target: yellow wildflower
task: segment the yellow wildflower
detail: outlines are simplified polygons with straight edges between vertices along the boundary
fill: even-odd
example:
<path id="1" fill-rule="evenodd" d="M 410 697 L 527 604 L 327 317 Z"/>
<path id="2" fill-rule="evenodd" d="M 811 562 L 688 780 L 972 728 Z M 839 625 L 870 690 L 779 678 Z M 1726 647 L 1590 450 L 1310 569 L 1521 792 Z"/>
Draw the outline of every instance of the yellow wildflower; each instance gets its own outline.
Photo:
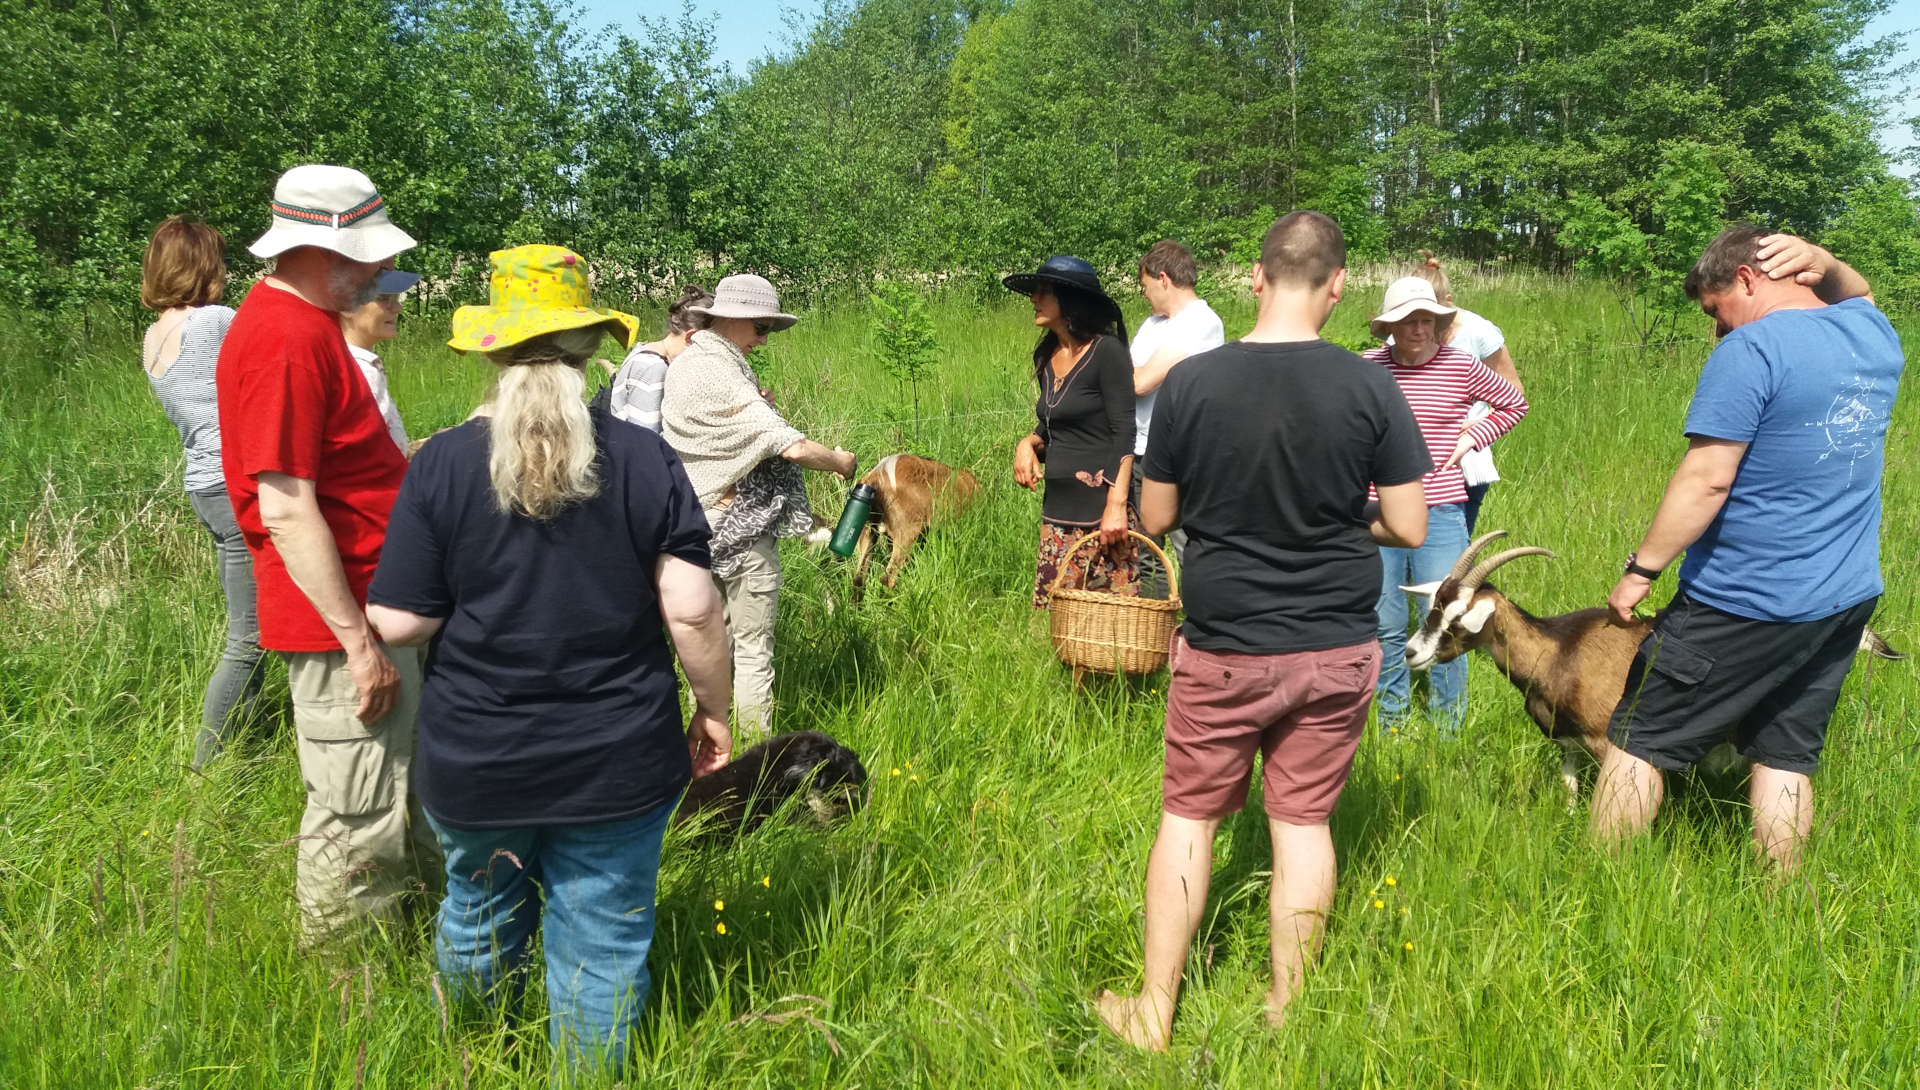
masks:
<path id="1" fill-rule="evenodd" d="M 917 774 L 908 776 L 909 782 L 918 782 L 918 778 Z"/>
<path id="2" fill-rule="evenodd" d="M 762 877 L 762 883 L 763 887 L 770 888 L 771 883 L 769 874 Z"/>
<path id="3" fill-rule="evenodd" d="M 1397 885 L 1396 879 L 1391 876 L 1385 878 L 1385 884 L 1389 887 L 1393 887 Z"/>
<path id="4" fill-rule="evenodd" d="M 716 933 L 724 936 L 727 932 L 726 926 L 723 921 L 716 924 Z"/>
<path id="5" fill-rule="evenodd" d="M 715 911 L 724 911 L 725 906 L 723 900 L 716 899 L 713 906 Z"/>
<path id="6" fill-rule="evenodd" d="M 891 770 L 891 775 L 897 777 L 902 774 L 900 768 L 896 767 Z"/>
<path id="7" fill-rule="evenodd" d="M 1373 901 L 1373 906 L 1376 910 L 1385 908 L 1384 901 L 1377 899 Z"/>
<path id="8" fill-rule="evenodd" d="M 1407 941 L 1404 945 L 1403 949 L 1408 952 L 1411 952 L 1413 949 L 1413 945 L 1411 941 Z"/>

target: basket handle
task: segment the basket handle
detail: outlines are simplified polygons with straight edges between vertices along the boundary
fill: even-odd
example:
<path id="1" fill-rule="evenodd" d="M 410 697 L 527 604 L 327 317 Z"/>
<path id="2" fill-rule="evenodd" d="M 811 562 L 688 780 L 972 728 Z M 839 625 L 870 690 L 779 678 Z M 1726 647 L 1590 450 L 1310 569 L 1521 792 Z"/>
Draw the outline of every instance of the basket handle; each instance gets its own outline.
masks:
<path id="1" fill-rule="evenodd" d="M 1169 600 L 1179 600 L 1178 580 L 1164 551 L 1150 538 L 1140 532 L 1129 529 L 1129 536 L 1142 542 L 1156 554 L 1168 576 Z M 1099 541 L 1099 535 L 1097 531 L 1083 533 L 1060 558 L 1060 569 L 1048 591 L 1049 597 L 1060 589 L 1060 584 L 1071 569 L 1069 562 L 1074 554 L 1089 541 Z"/>

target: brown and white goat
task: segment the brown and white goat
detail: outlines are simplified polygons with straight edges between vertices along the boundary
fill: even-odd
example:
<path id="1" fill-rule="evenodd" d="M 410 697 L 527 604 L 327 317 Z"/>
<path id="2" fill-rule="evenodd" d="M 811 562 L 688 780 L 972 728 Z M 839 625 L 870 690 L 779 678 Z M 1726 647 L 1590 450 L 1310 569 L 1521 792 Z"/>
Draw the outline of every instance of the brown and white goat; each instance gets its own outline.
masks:
<path id="1" fill-rule="evenodd" d="M 1564 750 L 1561 774 L 1572 808 L 1579 794 L 1578 755 L 1583 750 L 1599 762 L 1611 748 L 1606 729 L 1625 688 L 1628 671 L 1639 646 L 1652 627 L 1654 619 L 1643 619 L 1626 628 L 1611 625 L 1606 608 L 1590 608 L 1550 617 L 1534 617 L 1486 581 L 1493 571 L 1522 556 L 1555 556 L 1550 550 L 1537 547 L 1512 548 L 1478 561 L 1479 552 L 1506 532 L 1497 530 L 1474 540 L 1443 581 L 1403 589 L 1432 600 L 1419 631 L 1407 641 L 1405 656 L 1410 669 L 1423 670 L 1478 649 L 1488 655 L 1522 694 L 1528 714 Z M 1889 660 L 1904 658 L 1871 628 L 1863 635 L 1862 649 Z"/>
<path id="2" fill-rule="evenodd" d="M 903 453 L 886 456 L 859 481 L 874 488 L 878 494 L 872 519 L 864 526 L 856 544 L 853 592 L 856 603 L 866 578 L 875 542 L 876 525 L 891 540 L 891 553 L 880 583 L 893 588 L 919 535 L 969 508 L 979 495 L 979 482 L 971 470 L 954 468 L 933 459 Z"/>

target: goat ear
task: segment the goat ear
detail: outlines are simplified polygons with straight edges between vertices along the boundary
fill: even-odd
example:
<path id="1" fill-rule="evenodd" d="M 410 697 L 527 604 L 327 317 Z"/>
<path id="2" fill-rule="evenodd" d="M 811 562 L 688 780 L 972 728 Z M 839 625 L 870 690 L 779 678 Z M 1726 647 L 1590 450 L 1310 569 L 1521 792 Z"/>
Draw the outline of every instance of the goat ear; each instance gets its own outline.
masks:
<path id="1" fill-rule="evenodd" d="M 1460 617 L 1459 622 L 1466 631 L 1477 634 L 1496 610 L 1497 602 L 1489 597 L 1476 603 Z"/>
<path id="2" fill-rule="evenodd" d="M 1403 585 L 1399 588 L 1404 592 L 1417 595 L 1429 599 L 1434 598 L 1441 585 L 1441 581 L 1437 581 L 1417 585 L 1407 586 Z"/>

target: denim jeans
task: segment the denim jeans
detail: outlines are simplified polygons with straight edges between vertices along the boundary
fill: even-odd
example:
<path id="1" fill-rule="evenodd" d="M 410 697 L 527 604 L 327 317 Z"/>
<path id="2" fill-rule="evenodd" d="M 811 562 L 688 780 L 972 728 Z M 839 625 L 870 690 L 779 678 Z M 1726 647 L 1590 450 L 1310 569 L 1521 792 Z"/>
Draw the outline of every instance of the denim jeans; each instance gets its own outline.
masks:
<path id="1" fill-rule="evenodd" d="M 1482 505 L 1492 486 L 1488 484 L 1474 485 L 1470 484 L 1466 486 L 1468 498 L 1464 510 L 1466 529 L 1470 540 L 1474 532 Z"/>
<path id="2" fill-rule="evenodd" d="M 590 825 L 557 825 L 481 830 L 455 829 L 428 817 L 446 855 L 447 892 L 439 913 L 436 955 L 449 1003 L 492 1005 L 516 1001 L 523 984 L 522 968 L 537 929 L 543 930 L 551 1040 L 556 1060 L 569 1066 L 617 1068 L 623 1064 L 650 986 L 647 958 L 655 927 L 655 894 L 664 834 L 677 800 L 633 820 Z"/>
<path id="3" fill-rule="evenodd" d="M 1378 636 L 1383 656 L 1375 700 L 1382 729 L 1397 729 L 1408 717 L 1410 701 L 1410 675 L 1403 656 L 1409 625 L 1408 595 L 1400 587 L 1444 580 L 1469 543 L 1462 504 L 1450 504 L 1430 507 L 1428 532 L 1423 546 L 1413 550 L 1383 547 L 1379 550 L 1383 566 L 1382 592 L 1378 604 Z M 1430 667 L 1430 710 L 1442 736 L 1454 736 L 1464 720 L 1468 661 L 1464 657 Z M 1424 613 L 1414 619 L 1424 621 Z"/>
<path id="4" fill-rule="evenodd" d="M 187 493 L 189 500 L 204 528 L 213 538 L 227 610 L 226 646 L 204 694 L 203 723 L 196 743 L 192 767 L 197 771 L 219 754 L 238 727 L 250 721 L 257 710 L 263 670 L 251 558 L 224 488 Z"/>

